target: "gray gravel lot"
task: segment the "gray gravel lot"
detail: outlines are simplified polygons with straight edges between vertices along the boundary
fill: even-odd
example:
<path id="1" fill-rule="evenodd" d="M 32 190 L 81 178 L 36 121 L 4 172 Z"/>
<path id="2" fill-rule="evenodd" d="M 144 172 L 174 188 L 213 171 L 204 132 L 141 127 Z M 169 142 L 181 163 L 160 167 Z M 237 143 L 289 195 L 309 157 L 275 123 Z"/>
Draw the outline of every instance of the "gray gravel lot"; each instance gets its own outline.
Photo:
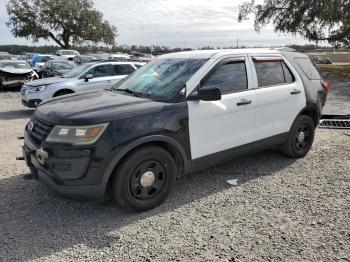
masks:
<path id="1" fill-rule="evenodd" d="M 306 158 L 297 160 L 287 158 L 272 151 L 263 152 L 178 179 L 174 191 L 168 200 L 158 208 L 141 214 L 121 212 L 112 201 L 101 204 L 71 202 L 56 198 L 43 190 L 36 181 L 25 181 L 20 176 L 28 171 L 23 161 L 15 161 L 15 157 L 21 154 L 21 142 L 15 138 L 22 133 L 25 125 L 33 111 L 21 106 L 18 92 L 0 92 L 0 261 L 28 260 L 47 261 L 165 261 L 169 260 L 200 261 L 350 261 L 350 132 L 343 130 L 317 130 L 314 146 Z M 332 92 L 325 109 L 326 113 L 350 114 L 350 78 L 333 82 Z M 239 178 L 239 186 L 229 186 L 225 180 Z"/>

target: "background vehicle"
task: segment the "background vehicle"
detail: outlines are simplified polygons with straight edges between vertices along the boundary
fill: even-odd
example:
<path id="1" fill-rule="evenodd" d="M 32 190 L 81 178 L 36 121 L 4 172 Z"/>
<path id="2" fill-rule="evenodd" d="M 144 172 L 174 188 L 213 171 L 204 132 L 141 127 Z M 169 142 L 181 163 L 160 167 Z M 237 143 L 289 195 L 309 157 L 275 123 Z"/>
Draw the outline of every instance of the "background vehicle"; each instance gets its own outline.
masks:
<path id="1" fill-rule="evenodd" d="M 36 54 L 35 56 L 34 54 L 31 64 L 32 68 L 36 71 L 40 79 L 42 76 L 42 71 L 44 67 L 46 62 L 53 59 L 52 55 L 44 54 Z"/>
<path id="2" fill-rule="evenodd" d="M 148 63 L 149 62 L 154 58 L 154 56 L 150 54 L 146 54 L 134 51 L 132 51 L 131 54 L 131 59 L 135 59 L 135 58 L 142 62 Z"/>
<path id="3" fill-rule="evenodd" d="M 25 131 L 24 153 L 28 166 L 38 170 L 39 182 L 58 195 L 75 199 L 101 200 L 109 187 L 119 205 L 124 208 L 142 211 L 158 206 L 169 194 L 178 176 L 231 160 L 235 157 L 277 146 L 283 154 L 295 158 L 305 157 L 313 143 L 314 135 L 330 86 L 323 80 L 318 71 L 307 55 L 300 53 L 266 49 L 233 49 L 173 53 L 158 57 L 115 86 L 114 91 L 89 92 L 53 99 L 39 106 Z"/>
<path id="4" fill-rule="evenodd" d="M 112 53 L 114 54 L 110 54 L 110 58 L 113 59 L 117 61 L 125 61 L 130 60 L 130 55 L 122 53 Z"/>
<path id="5" fill-rule="evenodd" d="M 4 60 L 0 61 L 0 88 L 9 87 L 18 87 L 23 85 L 24 83 L 38 78 L 38 76 L 31 67 L 26 61 L 14 60 Z"/>
<path id="6" fill-rule="evenodd" d="M 61 76 L 67 73 L 77 66 L 72 61 L 61 59 L 53 59 L 55 60 L 50 60 L 46 62 L 42 71 L 42 78 L 53 77 L 57 76 Z"/>
<path id="7" fill-rule="evenodd" d="M 13 60 L 13 56 L 9 54 L 3 53 L 5 54 L 0 54 L 0 60 Z"/>
<path id="8" fill-rule="evenodd" d="M 89 63 L 76 67 L 68 73 L 60 77 L 47 78 L 30 82 L 23 86 L 21 90 L 22 98 L 22 102 L 25 106 L 32 107 L 36 107 L 38 104 L 51 98 L 72 93 L 96 90 L 100 90 L 112 88 L 115 84 L 128 75 L 137 70 L 137 68 L 132 62 L 124 62 L 102 61 L 104 62 L 93 63 Z"/>
<path id="9" fill-rule="evenodd" d="M 78 51 L 74 50 L 57 50 L 56 52 L 56 56 L 59 56 L 66 59 L 71 60 L 76 56 L 78 56 L 81 54 Z"/>
<path id="10" fill-rule="evenodd" d="M 35 54 L 36 55 L 35 53 L 34 53 L 25 53 L 24 56 L 25 56 L 25 60 L 31 65 L 32 64 L 32 60 Z"/>
<path id="11" fill-rule="evenodd" d="M 92 55 L 78 55 L 80 56 L 76 56 L 71 60 L 77 65 L 79 65 L 84 64 L 90 62 L 97 61 L 99 60 L 96 56 Z"/>

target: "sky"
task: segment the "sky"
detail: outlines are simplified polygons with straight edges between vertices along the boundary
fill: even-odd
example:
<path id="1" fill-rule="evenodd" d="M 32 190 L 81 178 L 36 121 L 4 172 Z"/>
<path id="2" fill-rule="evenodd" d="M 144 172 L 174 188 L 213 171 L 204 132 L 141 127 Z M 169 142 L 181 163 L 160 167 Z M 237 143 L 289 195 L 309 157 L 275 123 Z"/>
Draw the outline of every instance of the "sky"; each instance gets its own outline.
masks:
<path id="1" fill-rule="evenodd" d="M 239 46 L 255 47 L 256 46 L 282 46 L 288 44 L 307 44 L 308 42 L 301 38 L 286 34 L 283 35 L 275 33 L 271 25 L 262 30 L 260 33 L 254 32 L 252 19 L 241 23 L 237 21 L 239 4 L 248 0 L 144 0 L 95 0 L 95 7 L 104 14 L 104 18 L 117 27 L 118 32 L 117 43 L 131 45 L 161 45 L 173 47 L 189 47 L 193 48 L 206 46 L 223 47 L 236 46 L 238 41 Z M 35 45 L 24 38 L 16 38 L 11 35 L 9 28 L 5 24 L 8 18 L 6 12 L 6 5 L 8 0 L 0 0 L 0 44 L 22 44 Z M 40 41 L 39 45 L 50 44 L 54 42 L 46 41 Z"/>

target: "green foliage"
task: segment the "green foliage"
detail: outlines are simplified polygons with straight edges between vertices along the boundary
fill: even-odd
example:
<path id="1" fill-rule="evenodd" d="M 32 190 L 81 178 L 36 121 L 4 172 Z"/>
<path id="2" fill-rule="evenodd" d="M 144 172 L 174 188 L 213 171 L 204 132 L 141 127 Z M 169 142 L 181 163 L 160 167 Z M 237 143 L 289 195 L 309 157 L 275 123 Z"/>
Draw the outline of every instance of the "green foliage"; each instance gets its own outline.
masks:
<path id="1" fill-rule="evenodd" d="M 255 15 L 254 27 L 258 31 L 268 24 L 273 23 L 276 32 L 297 34 L 302 36 L 309 40 L 316 41 L 327 41 L 333 45 L 338 46 L 341 44 L 345 46 L 350 46 L 350 0 L 264 0 L 264 4 L 255 4 L 255 0 L 241 4 L 238 20 L 241 21 L 248 18 L 251 13 Z"/>
<path id="2" fill-rule="evenodd" d="M 7 24 L 11 29 L 12 34 L 16 37 L 22 37 L 33 40 L 33 42 L 37 42 L 41 39 L 52 39 L 63 48 L 68 48 L 72 45 L 79 45 L 85 42 L 98 43 L 104 43 L 108 45 L 115 45 L 116 28 L 103 19 L 102 13 L 93 8 L 93 2 L 89 0 L 10 0 L 7 6 L 7 11 L 9 18 Z"/>

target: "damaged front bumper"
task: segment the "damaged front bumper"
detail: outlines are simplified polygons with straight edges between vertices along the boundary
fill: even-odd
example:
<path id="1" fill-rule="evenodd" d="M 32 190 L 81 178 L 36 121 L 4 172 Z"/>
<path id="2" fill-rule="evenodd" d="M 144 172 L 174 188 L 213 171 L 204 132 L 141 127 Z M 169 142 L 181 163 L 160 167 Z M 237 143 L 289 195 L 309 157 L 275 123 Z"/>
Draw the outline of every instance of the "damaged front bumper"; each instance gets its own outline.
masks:
<path id="1" fill-rule="evenodd" d="M 37 169 L 39 183 L 49 191 L 63 198 L 80 201 L 102 201 L 105 193 L 106 185 L 104 184 L 95 184 L 91 182 L 93 177 L 97 170 L 91 167 L 91 160 L 89 150 L 69 150 L 50 148 L 42 148 L 37 146 L 31 139 L 28 133 L 25 131 L 24 140 L 24 144 L 22 148 L 23 153 L 23 157 L 28 167 Z"/>

